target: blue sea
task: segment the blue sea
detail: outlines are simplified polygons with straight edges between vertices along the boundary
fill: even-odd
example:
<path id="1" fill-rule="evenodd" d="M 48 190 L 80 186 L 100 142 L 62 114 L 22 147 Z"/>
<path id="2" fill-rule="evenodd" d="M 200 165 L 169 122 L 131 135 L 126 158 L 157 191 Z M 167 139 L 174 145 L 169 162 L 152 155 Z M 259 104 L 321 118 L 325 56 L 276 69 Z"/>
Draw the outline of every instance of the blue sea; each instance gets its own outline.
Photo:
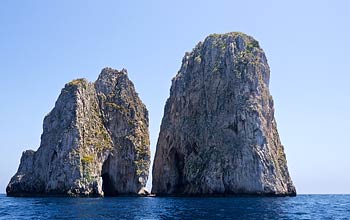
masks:
<path id="1" fill-rule="evenodd" d="M 0 219 L 255 219 L 259 220 L 268 219 L 350 219 L 350 195 L 299 195 L 295 197 L 235 197 L 201 198 L 186 198 L 130 197 L 82 198 L 60 198 L 55 197 L 47 198 L 20 198 L 6 197 L 6 195 L 0 195 Z"/>

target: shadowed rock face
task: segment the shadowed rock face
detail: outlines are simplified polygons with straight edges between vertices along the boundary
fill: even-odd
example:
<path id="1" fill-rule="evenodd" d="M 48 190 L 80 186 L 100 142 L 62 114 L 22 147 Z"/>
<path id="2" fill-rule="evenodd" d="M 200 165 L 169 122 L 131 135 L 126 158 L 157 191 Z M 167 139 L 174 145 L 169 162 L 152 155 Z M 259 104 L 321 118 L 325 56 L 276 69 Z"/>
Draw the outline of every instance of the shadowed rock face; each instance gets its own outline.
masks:
<path id="1" fill-rule="evenodd" d="M 216 34 L 208 36 L 205 41 L 198 44 L 191 53 L 186 53 L 183 59 L 181 68 L 176 76 L 172 81 L 170 96 L 166 103 L 158 141 L 153 169 L 153 184 L 152 193 L 160 195 L 176 195 L 233 194 L 274 195 L 295 195 L 296 191 L 289 175 L 285 153 L 278 134 L 274 114 L 273 100 L 269 92 L 269 82 L 270 72 L 264 52 L 259 46 L 258 42 L 251 37 L 241 33 L 230 33 L 220 35 Z"/>
<path id="2" fill-rule="evenodd" d="M 137 194 L 146 184 L 149 170 L 150 158 L 148 124 L 148 113 L 146 108 L 139 98 L 132 83 L 127 76 L 126 70 L 119 71 L 108 68 L 104 68 L 95 83 L 90 83 L 83 79 L 74 80 L 66 85 L 62 90 L 53 110 L 45 117 L 43 125 L 43 132 L 39 149 L 35 152 L 30 150 L 23 153 L 18 171 L 8 185 L 6 191 L 9 196 L 48 195 L 97 196 L 113 196 L 121 194 Z"/>

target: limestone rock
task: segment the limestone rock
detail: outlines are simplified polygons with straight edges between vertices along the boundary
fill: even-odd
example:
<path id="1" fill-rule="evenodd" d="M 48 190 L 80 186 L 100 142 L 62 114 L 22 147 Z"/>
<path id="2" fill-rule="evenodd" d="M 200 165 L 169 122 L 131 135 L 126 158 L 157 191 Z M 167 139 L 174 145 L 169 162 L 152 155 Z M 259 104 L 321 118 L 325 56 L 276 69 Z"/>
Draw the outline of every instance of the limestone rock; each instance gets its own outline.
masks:
<path id="1" fill-rule="evenodd" d="M 52 111 L 44 119 L 40 148 L 36 151 L 25 151 L 22 156 L 19 168 L 7 187 L 7 195 L 14 196 L 39 195 L 103 196 L 113 196 L 121 194 L 136 194 L 146 185 L 150 161 L 149 137 L 148 128 L 148 113 L 146 108 L 139 98 L 132 83 L 129 79 L 125 70 L 119 71 L 108 68 L 104 68 L 95 83 L 90 83 L 84 79 L 73 80 L 65 85 Z"/>
<path id="2" fill-rule="evenodd" d="M 242 33 L 214 34 L 207 37 L 204 42 L 200 42 L 190 53 L 186 53 L 183 59 L 181 68 L 173 80 L 169 97 L 166 104 L 157 145 L 153 171 L 153 184 L 152 193 L 159 195 L 184 195 L 239 194 L 268 195 L 296 195 L 296 190 L 289 175 L 284 149 L 280 141 L 274 116 L 273 100 L 269 92 L 269 84 L 270 70 L 264 53 L 255 39 Z"/>
<path id="3" fill-rule="evenodd" d="M 145 197 L 150 195 L 149 191 L 144 187 L 140 189 L 138 193 L 139 196 L 144 196 Z"/>

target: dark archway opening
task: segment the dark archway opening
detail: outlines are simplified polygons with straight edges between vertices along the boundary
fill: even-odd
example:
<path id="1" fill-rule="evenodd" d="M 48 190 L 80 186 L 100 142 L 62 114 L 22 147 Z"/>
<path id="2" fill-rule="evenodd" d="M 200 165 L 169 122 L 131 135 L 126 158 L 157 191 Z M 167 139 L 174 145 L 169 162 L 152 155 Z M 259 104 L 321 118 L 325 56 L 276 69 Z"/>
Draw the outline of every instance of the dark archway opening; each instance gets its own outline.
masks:
<path id="1" fill-rule="evenodd" d="M 110 160 L 111 162 L 110 156 L 109 156 L 102 166 L 102 189 L 104 193 L 104 196 L 117 196 L 118 193 L 115 188 L 115 184 L 113 179 L 111 175 L 110 174 Z"/>
<path id="2" fill-rule="evenodd" d="M 178 176 L 176 184 L 176 188 L 174 192 L 177 193 L 183 193 L 185 188 L 184 179 L 184 154 L 180 153 L 181 152 L 176 152 L 175 157 L 175 165 L 177 172 L 177 176 Z"/>
<path id="3" fill-rule="evenodd" d="M 178 151 L 174 148 L 172 148 L 169 153 L 170 157 L 171 157 L 170 161 L 172 161 L 171 166 L 171 170 L 175 171 L 174 172 L 173 178 L 170 178 L 167 183 L 166 186 L 167 193 L 174 194 L 180 194 L 184 192 L 185 188 L 184 169 L 185 164 L 184 159 L 184 155 L 183 153 Z"/>
<path id="4" fill-rule="evenodd" d="M 114 196 L 116 195 L 113 184 L 113 181 L 108 173 L 104 173 L 103 175 L 102 173 L 102 179 L 103 183 L 102 185 L 102 189 L 104 193 L 104 196 Z"/>

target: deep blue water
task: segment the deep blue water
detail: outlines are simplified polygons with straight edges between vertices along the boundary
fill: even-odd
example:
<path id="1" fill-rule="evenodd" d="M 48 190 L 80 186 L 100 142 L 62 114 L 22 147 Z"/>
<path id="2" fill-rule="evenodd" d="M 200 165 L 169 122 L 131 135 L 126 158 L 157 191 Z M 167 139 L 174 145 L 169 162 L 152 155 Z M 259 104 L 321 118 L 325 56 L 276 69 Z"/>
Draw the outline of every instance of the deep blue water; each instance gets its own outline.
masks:
<path id="1" fill-rule="evenodd" d="M 260 219 L 350 219 L 350 195 L 300 195 L 296 197 L 277 198 L 273 197 L 241 197 L 219 198 L 155 198 L 149 197 L 143 198 L 131 197 L 97 198 L 13 198 L 0 195 L 0 219 Z"/>

